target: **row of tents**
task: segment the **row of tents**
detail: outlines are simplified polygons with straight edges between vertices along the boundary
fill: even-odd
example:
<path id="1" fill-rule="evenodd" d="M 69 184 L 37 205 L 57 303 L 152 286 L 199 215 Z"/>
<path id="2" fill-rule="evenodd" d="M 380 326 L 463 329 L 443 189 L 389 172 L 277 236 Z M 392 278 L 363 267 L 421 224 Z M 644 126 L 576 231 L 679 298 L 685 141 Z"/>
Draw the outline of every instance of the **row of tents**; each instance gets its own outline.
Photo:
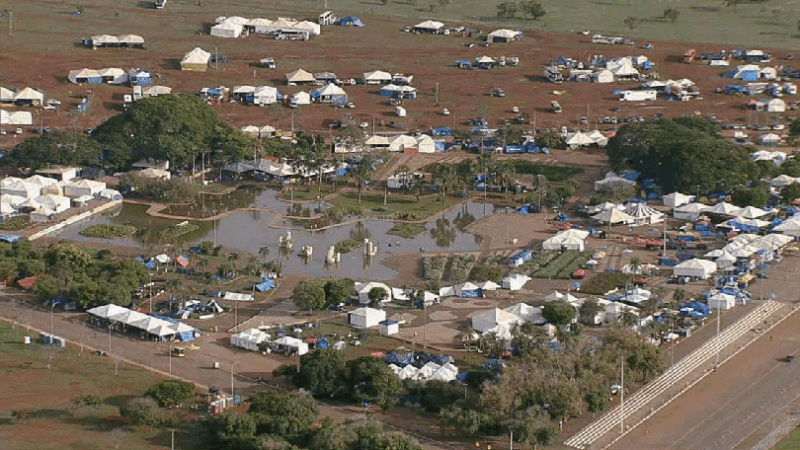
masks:
<path id="1" fill-rule="evenodd" d="M 13 103 L 34 106 L 39 106 L 43 105 L 45 96 L 44 92 L 28 87 L 22 89 L 18 91 L 14 91 L 6 88 L 0 87 L 0 103 Z"/>
<path id="2" fill-rule="evenodd" d="M 141 313 L 113 304 L 107 304 L 107 305 L 96 307 L 87 311 L 87 313 L 111 323 L 119 323 L 142 331 L 161 340 L 165 340 L 176 337 L 183 341 L 187 341 L 194 340 L 198 334 L 197 329 L 188 325 L 173 320 L 168 318 L 154 316 Z"/>
<path id="3" fill-rule="evenodd" d="M 298 21 L 286 18 L 280 18 L 274 21 L 262 18 L 248 19 L 236 16 L 228 17 L 221 16 L 215 20 L 215 25 L 211 27 L 210 32 L 211 36 L 226 38 L 237 38 L 246 33 L 268 34 L 282 36 L 296 36 L 301 39 L 306 40 L 313 36 L 318 36 L 321 32 L 321 28 L 319 24 L 308 21 Z"/>
<path id="4" fill-rule="evenodd" d="M 97 35 L 93 36 L 89 39 L 84 39 L 84 44 L 93 48 L 104 47 L 119 47 L 140 48 L 144 48 L 145 42 L 144 38 L 142 36 L 130 34 L 116 36 L 104 34 L 102 35 Z"/>

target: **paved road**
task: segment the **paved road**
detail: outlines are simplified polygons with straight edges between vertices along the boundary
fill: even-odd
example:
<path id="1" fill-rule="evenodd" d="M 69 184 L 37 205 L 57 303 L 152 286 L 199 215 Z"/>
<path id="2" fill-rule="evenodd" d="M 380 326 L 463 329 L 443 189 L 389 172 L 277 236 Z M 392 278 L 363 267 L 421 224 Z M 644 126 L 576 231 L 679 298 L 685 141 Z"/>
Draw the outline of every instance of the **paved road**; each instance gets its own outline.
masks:
<path id="1" fill-rule="evenodd" d="M 733 360 L 721 366 L 715 373 L 674 401 L 644 424 L 631 432 L 611 448 L 621 450 L 660 449 L 691 450 L 728 450 L 736 447 L 778 412 L 800 397 L 800 360 L 790 364 L 781 360 L 785 355 L 800 355 L 800 313 L 796 313 L 745 349 Z"/>

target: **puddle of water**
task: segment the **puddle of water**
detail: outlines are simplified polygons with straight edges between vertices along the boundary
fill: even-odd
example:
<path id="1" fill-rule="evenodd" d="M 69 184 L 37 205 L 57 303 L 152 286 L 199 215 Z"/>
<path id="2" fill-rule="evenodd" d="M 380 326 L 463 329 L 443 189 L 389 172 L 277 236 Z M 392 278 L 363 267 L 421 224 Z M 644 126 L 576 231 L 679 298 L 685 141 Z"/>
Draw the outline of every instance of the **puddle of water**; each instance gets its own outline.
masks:
<path id="1" fill-rule="evenodd" d="M 391 222 L 369 220 L 319 231 L 292 229 L 295 243 L 291 251 L 281 251 L 278 244 L 280 236 L 286 235 L 286 230 L 271 228 L 266 225 L 276 217 L 274 213 L 258 211 L 242 211 L 212 222 L 193 222 L 200 226 L 198 230 L 182 235 L 179 240 L 192 245 L 204 241 L 214 241 L 214 234 L 216 229 L 216 242 L 226 247 L 257 254 L 260 247 L 266 246 L 270 248 L 270 258 L 280 260 L 286 273 L 308 273 L 316 276 L 349 277 L 364 279 L 390 279 L 395 275 L 395 271 L 377 262 L 392 254 L 422 251 L 472 251 L 480 249 L 480 237 L 461 231 L 465 226 L 483 216 L 495 212 L 492 204 L 468 203 L 426 223 L 426 231 L 410 239 L 386 234 L 395 224 Z M 97 217 L 64 230 L 58 237 L 75 241 L 87 241 L 132 246 L 142 248 L 152 245 L 159 246 L 170 242 L 160 237 L 160 231 L 178 221 L 152 217 L 145 214 L 146 206 L 126 203 L 120 213 L 112 217 Z M 125 239 L 111 241 L 84 237 L 78 232 L 92 225 L 105 222 L 130 224 L 145 231 Z M 362 240 L 364 236 L 377 244 L 378 253 L 371 257 L 364 255 L 361 247 L 342 255 L 340 263 L 329 266 L 324 262 L 329 247 L 345 239 Z M 274 191 L 265 191 L 256 198 L 256 203 L 263 201 L 262 207 L 275 201 L 287 205 L 274 198 Z M 307 260 L 297 255 L 301 248 L 307 245 L 313 246 L 313 256 Z"/>

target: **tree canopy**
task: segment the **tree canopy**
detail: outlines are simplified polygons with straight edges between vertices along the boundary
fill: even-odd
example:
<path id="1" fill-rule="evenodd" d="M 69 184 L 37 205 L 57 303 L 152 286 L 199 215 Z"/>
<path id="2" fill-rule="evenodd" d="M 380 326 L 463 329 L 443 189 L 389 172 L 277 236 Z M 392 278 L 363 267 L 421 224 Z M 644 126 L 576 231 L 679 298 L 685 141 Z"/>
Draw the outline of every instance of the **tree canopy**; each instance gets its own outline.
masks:
<path id="1" fill-rule="evenodd" d="M 678 191 L 694 192 L 698 187 L 703 191 L 727 190 L 752 180 L 758 180 L 759 168 L 750 160 L 748 151 L 737 146 L 719 135 L 713 122 L 696 117 L 681 117 L 674 119 L 664 119 L 625 124 L 609 142 L 606 150 L 612 167 L 618 171 L 628 168 L 641 172 L 641 179 L 652 178 L 665 192 Z"/>
<path id="2" fill-rule="evenodd" d="M 70 165 L 93 166 L 103 166 L 101 146 L 85 134 L 75 134 L 57 130 L 26 139 L 14 147 L 3 160 L 5 165 L 17 168 L 28 168 L 32 170 L 37 170 L 50 165 Z"/>
<path id="3" fill-rule="evenodd" d="M 237 160 L 248 154 L 254 140 L 235 128 L 223 122 L 216 111 L 195 95 L 175 94 L 142 99 L 133 103 L 129 109 L 98 126 L 92 134 L 92 138 L 99 146 L 109 166 L 122 168 L 141 158 L 151 158 L 170 161 L 174 167 L 188 166 L 203 153 L 211 153 L 211 157 L 222 160 Z"/>

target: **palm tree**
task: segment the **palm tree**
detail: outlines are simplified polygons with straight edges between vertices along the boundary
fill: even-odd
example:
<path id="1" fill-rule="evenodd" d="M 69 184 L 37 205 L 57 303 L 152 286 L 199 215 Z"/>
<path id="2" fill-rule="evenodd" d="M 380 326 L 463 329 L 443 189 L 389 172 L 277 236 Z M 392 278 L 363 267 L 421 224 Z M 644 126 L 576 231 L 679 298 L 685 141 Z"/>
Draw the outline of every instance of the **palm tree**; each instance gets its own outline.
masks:
<path id="1" fill-rule="evenodd" d="M 442 203 L 444 203 L 448 188 L 453 184 L 456 179 L 455 174 L 451 166 L 447 165 L 437 165 L 434 171 L 433 176 L 435 182 L 439 188 L 441 192 L 442 196 Z"/>
<path id="2" fill-rule="evenodd" d="M 269 248 L 267 246 L 263 246 L 259 248 L 259 255 L 263 258 L 261 259 L 266 259 L 270 252 Z"/>
<path id="3" fill-rule="evenodd" d="M 620 322 L 624 327 L 628 328 L 632 327 L 637 323 L 638 317 L 633 312 L 629 310 L 625 310 L 620 317 Z"/>
<path id="4" fill-rule="evenodd" d="M 638 274 L 639 270 L 642 266 L 642 261 L 639 257 L 635 257 L 630 259 L 629 265 L 632 273 L 634 274 Z"/>
<path id="5" fill-rule="evenodd" d="M 474 178 L 476 165 L 474 160 L 470 158 L 471 159 L 465 159 L 460 162 L 456 169 L 457 174 L 460 180 L 460 183 L 462 187 L 462 192 L 466 195 L 467 186 L 469 186 L 471 180 Z"/>
<path id="6" fill-rule="evenodd" d="M 372 173 L 372 169 L 371 162 L 366 159 L 362 159 L 362 161 L 356 165 L 354 169 L 351 172 L 351 177 L 355 179 L 357 184 L 358 194 L 358 200 L 359 206 L 362 202 L 362 190 L 364 182 L 369 180 Z"/>
<path id="7" fill-rule="evenodd" d="M 496 166 L 496 162 L 490 153 L 483 153 L 479 155 L 476 165 L 478 172 L 485 175 L 485 179 L 484 180 L 486 192 L 488 192 L 491 180 L 491 175 L 494 170 Z"/>
<path id="8" fill-rule="evenodd" d="M 500 161 L 496 166 L 495 171 L 495 175 L 503 188 L 507 197 L 508 190 L 508 186 L 511 182 L 511 178 L 515 172 L 514 168 L 509 162 L 505 161 Z"/>
<path id="9" fill-rule="evenodd" d="M 425 190 L 429 187 L 429 182 L 422 176 L 417 176 L 415 184 L 416 190 L 416 201 L 418 202 L 420 201 L 420 197 Z"/>
<path id="10" fill-rule="evenodd" d="M 401 180 L 404 196 L 407 192 L 409 180 L 409 175 L 411 171 L 410 167 L 406 164 L 402 164 L 396 169 L 395 175 L 399 176 Z"/>

